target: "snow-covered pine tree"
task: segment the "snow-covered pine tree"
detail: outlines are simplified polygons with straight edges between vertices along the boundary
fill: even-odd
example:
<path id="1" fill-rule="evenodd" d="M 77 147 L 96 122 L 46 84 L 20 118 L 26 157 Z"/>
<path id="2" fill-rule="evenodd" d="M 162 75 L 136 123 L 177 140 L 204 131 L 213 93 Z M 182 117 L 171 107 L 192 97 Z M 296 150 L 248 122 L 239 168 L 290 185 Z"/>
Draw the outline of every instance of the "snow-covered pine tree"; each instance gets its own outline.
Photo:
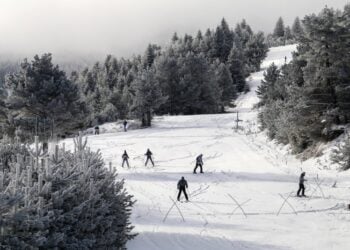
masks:
<path id="1" fill-rule="evenodd" d="M 225 64 L 218 61 L 216 65 L 215 63 L 215 68 L 216 76 L 218 84 L 221 89 L 221 111 L 224 112 L 225 110 L 225 106 L 227 106 L 231 104 L 232 100 L 236 97 L 237 93 L 237 91 L 236 87 L 233 83 L 231 75 L 231 73 Z"/>
<path id="2" fill-rule="evenodd" d="M 228 58 L 227 65 L 232 77 L 232 82 L 237 92 L 241 92 L 245 90 L 246 83 L 245 79 L 246 71 L 244 63 L 244 56 L 241 49 L 234 45 L 231 50 L 230 54 Z"/>
<path id="3" fill-rule="evenodd" d="M 278 79 L 280 75 L 280 71 L 277 66 L 273 63 L 272 63 L 263 74 L 264 78 L 261 82 L 261 83 L 258 87 L 256 93 L 260 100 L 258 104 L 258 106 L 262 106 L 266 104 L 268 102 L 266 101 L 271 101 L 275 100 L 275 92 L 274 94 L 275 88 L 275 84 Z"/>
<path id="4" fill-rule="evenodd" d="M 144 69 L 150 68 L 152 66 L 155 59 L 159 54 L 160 49 L 161 49 L 160 47 L 154 44 L 149 44 L 146 50 L 142 60 L 143 61 L 143 65 Z"/>
<path id="5" fill-rule="evenodd" d="M 155 72 L 154 68 L 148 68 L 150 69 L 145 69 L 140 72 L 132 84 L 133 92 L 135 93 L 133 99 L 133 104 L 131 108 L 131 112 L 142 122 L 142 126 L 147 126 L 145 127 L 151 126 L 151 122 L 153 113 L 155 111 L 166 101 L 167 97 L 163 95 L 161 88 L 158 82 L 155 77 Z"/>
<path id="6" fill-rule="evenodd" d="M 343 56 L 349 52 L 349 48 L 346 39 L 338 39 L 339 37 L 349 35 L 349 30 L 344 27 L 341 20 L 342 14 L 332 9 L 326 8 L 318 15 L 314 15 L 306 16 L 304 20 L 306 38 L 310 41 L 304 42 L 307 49 L 302 57 L 306 58 L 307 63 L 303 70 L 303 76 L 305 81 L 303 89 L 303 95 L 307 101 L 307 105 L 304 110 L 310 115 L 303 117 L 304 123 L 308 128 L 310 138 L 314 141 L 321 139 L 329 140 L 339 135 L 343 131 L 337 131 L 336 126 L 347 121 L 348 121 L 348 105 L 340 105 L 349 102 L 343 95 L 348 90 L 350 75 L 350 66 L 348 58 Z M 338 98 L 341 97 L 342 101 Z"/>
<path id="7" fill-rule="evenodd" d="M 291 29 L 288 25 L 287 27 L 286 25 L 284 35 L 284 40 L 286 44 L 288 44 L 295 41 L 292 41 L 293 37 Z"/>
<path id="8" fill-rule="evenodd" d="M 178 114 L 182 108 L 179 103 L 179 99 L 178 97 L 180 93 L 180 87 L 178 83 L 180 80 L 180 67 L 178 59 L 173 48 L 171 47 L 162 53 L 162 55 L 157 58 L 155 62 L 156 77 L 156 81 L 158 81 L 162 90 L 163 94 L 168 97 L 164 104 L 160 108 L 160 112 L 163 113 Z"/>
<path id="9" fill-rule="evenodd" d="M 215 76 L 215 71 L 211 69 L 211 65 L 202 53 L 199 55 L 189 52 L 186 57 L 180 58 L 178 64 L 181 65 L 180 72 L 180 81 L 178 85 L 180 94 L 178 95 L 180 105 L 184 114 L 214 113 L 219 111 L 221 91 Z"/>
<path id="10" fill-rule="evenodd" d="M 217 27 L 215 33 L 214 32 L 213 46 L 213 50 L 212 54 L 213 54 L 215 58 L 219 58 L 221 62 L 226 62 L 233 44 L 234 39 L 234 35 L 232 31 L 230 29 L 225 19 L 223 18 L 221 22 L 220 26 Z"/>
<path id="11" fill-rule="evenodd" d="M 273 32 L 273 36 L 277 38 L 283 38 L 285 33 L 285 29 L 284 22 L 282 18 L 283 17 L 279 17 L 277 21 Z"/>
<path id="12" fill-rule="evenodd" d="M 26 60 L 21 64 L 21 68 L 18 73 L 10 74 L 6 80 L 6 84 L 9 94 L 6 99 L 6 104 L 15 119 L 24 118 L 28 118 L 27 121 L 32 121 L 46 119 L 50 121 L 47 125 L 46 131 L 50 131 L 53 129 L 55 133 L 62 133 L 67 131 L 71 131 L 84 125 L 84 104 L 80 102 L 79 92 L 77 86 L 70 81 L 62 70 L 52 64 L 52 58 L 51 54 L 45 54 L 40 57 L 36 55 L 31 63 Z"/>
<path id="13" fill-rule="evenodd" d="M 298 39 L 299 38 L 303 35 L 304 35 L 304 30 L 303 28 L 300 20 L 299 17 L 296 17 L 293 23 L 291 30 L 293 36 Z"/>
<path id="14" fill-rule="evenodd" d="M 0 248 L 7 249 L 126 249 L 126 242 L 136 236 L 131 233 L 132 227 L 129 220 L 133 203 L 132 198 L 123 188 L 123 181 L 116 181 L 116 172 L 108 170 L 105 166 L 100 153 L 90 151 L 86 146 L 86 142 L 80 134 L 75 140 L 75 149 L 73 153 L 59 149 L 57 144 L 51 156 L 41 155 L 37 137 L 30 159 L 18 153 L 16 157 L 10 164 L 10 169 L 5 172 L 0 172 L 0 218 L 1 222 L 0 235 Z M 38 159 L 32 156 L 40 155 Z"/>
<path id="15" fill-rule="evenodd" d="M 350 169 L 350 140 L 349 136 L 346 136 L 343 142 L 338 144 L 332 151 L 331 157 L 331 161 L 336 164 L 340 165 L 340 166 L 342 170 L 346 170 Z"/>
<path id="16" fill-rule="evenodd" d="M 267 44 L 265 42 L 265 38 L 263 32 L 259 32 L 251 36 L 244 48 L 244 55 L 248 69 L 252 72 L 261 70 L 260 69 L 261 63 L 265 58 L 267 54 L 268 50 Z"/>

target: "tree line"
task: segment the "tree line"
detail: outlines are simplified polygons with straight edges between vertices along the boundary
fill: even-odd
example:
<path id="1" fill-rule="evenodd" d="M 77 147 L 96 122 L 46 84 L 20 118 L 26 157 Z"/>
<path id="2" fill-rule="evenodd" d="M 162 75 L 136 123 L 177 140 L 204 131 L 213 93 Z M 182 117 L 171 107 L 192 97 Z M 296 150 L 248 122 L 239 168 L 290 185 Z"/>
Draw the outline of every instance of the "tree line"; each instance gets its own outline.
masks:
<path id="1" fill-rule="evenodd" d="M 68 75 L 56 65 L 52 64 L 52 55 L 48 53 L 41 56 L 35 56 L 32 61 L 24 60 L 21 64 L 18 72 L 8 74 L 3 87 L 0 92 L 3 97 L 0 102 L 1 107 L 0 118 L 2 134 L 6 134 L 11 137 L 18 136 L 22 138 L 31 133 L 56 134 L 61 134 L 78 129 L 127 118 L 135 118 L 140 120 L 143 126 L 150 126 L 153 114 L 202 114 L 224 112 L 226 107 L 231 104 L 238 94 L 249 89 L 244 79 L 252 72 L 260 70 L 260 65 L 268 50 L 263 32 L 254 33 L 245 20 L 239 22 L 233 30 L 223 18 L 221 22 L 214 30 L 207 29 L 204 33 L 199 30 L 195 36 L 185 34 L 182 38 L 175 33 L 168 44 L 163 47 L 153 44 L 149 44 L 143 55 L 137 55 L 130 58 L 117 58 L 109 54 L 104 61 L 95 63 L 92 67 Z"/>
<path id="2" fill-rule="evenodd" d="M 336 10 L 326 7 L 318 14 L 307 15 L 302 21 L 304 29 L 303 33 L 298 37 L 298 46 L 291 62 L 279 68 L 275 65 L 271 65 L 264 74 L 264 79 L 257 92 L 260 99 L 260 105 L 259 118 L 262 128 L 266 128 L 271 139 L 276 139 L 278 142 L 291 145 L 294 151 L 298 153 L 315 147 L 318 143 L 332 140 L 344 132 L 344 125 L 349 124 L 350 114 L 350 59 L 349 55 L 350 51 L 350 6 L 348 5 L 342 10 Z"/>
<path id="3" fill-rule="evenodd" d="M 266 43 L 267 43 L 269 47 L 283 46 L 284 45 L 293 44 L 297 43 L 299 38 L 304 35 L 304 28 L 302 23 L 298 17 L 295 18 L 293 23 L 291 27 L 287 25 L 285 25 L 285 23 L 282 17 L 279 17 L 277 21 L 274 29 L 272 33 L 267 35 L 266 39 Z"/>

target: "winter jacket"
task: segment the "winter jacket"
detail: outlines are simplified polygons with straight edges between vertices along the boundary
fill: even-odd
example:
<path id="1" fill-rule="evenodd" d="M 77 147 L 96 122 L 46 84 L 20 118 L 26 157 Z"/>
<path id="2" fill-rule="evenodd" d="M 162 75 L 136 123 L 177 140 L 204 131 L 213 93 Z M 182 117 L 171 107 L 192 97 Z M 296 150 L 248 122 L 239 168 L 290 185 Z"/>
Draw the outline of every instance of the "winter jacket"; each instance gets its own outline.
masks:
<path id="1" fill-rule="evenodd" d="M 308 180 L 306 180 L 304 175 L 301 175 L 299 179 L 299 184 L 304 185 L 305 180 L 306 181 Z"/>
<path id="2" fill-rule="evenodd" d="M 125 153 L 122 155 L 122 159 L 128 159 L 129 157 L 127 153 Z"/>
<path id="3" fill-rule="evenodd" d="M 196 163 L 202 165 L 203 165 L 203 163 L 202 156 L 198 156 L 196 159 Z"/>
<path id="4" fill-rule="evenodd" d="M 150 150 L 148 150 L 145 155 L 149 157 L 153 154 L 152 153 Z"/>
<path id="5" fill-rule="evenodd" d="M 188 185 L 186 180 L 182 179 L 178 182 L 177 187 L 179 188 L 177 189 L 184 188 L 188 188 Z"/>

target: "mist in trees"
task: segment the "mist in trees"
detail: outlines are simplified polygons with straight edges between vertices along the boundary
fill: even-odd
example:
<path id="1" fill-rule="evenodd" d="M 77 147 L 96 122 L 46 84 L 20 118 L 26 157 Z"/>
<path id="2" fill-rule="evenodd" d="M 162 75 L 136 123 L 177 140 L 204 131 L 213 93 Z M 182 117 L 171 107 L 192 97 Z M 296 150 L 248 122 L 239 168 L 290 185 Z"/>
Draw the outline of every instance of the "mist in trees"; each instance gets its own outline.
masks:
<path id="1" fill-rule="evenodd" d="M 186 34 L 182 37 L 175 33 L 166 47 L 162 48 L 155 44 L 150 44 L 143 55 L 137 55 L 128 59 L 122 58 L 118 59 L 112 56 L 108 56 L 104 63 L 96 63 L 94 67 L 85 70 L 80 73 L 74 73 L 72 79 L 80 88 L 83 100 L 87 103 L 90 113 L 89 124 L 93 125 L 115 120 L 136 117 L 142 121 L 142 125 L 151 126 L 151 119 L 154 114 L 196 114 L 224 112 L 224 107 L 231 104 L 235 97 L 241 92 L 248 90 L 245 80 L 249 73 L 258 70 L 261 62 L 265 57 L 268 50 L 263 33 L 254 33 L 245 20 L 238 24 L 234 30 L 230 28 L 225 19 L 222 20 L 215 30 L 198 31 L 195 36 Z M 151 96 L 146 93 L 149 88 L 154 90 Z M 146 100 L 153 101 L 146 108 Z"/>
<path id="2" fill-rule="evenodd" d="M 56 134 L 66 134 L 73 133 L 79 129 L 121 119 L 130 119 L 135 118 L 141 121 L 142 126 L 151 126 L 152 117 L 156 114 L 201 114 L 225 112 L 225 107 L 232 106 L 232 102 L 239 94 L 248 90 L 245 78 L 252 72 L 257 71 L 268 50 L 263 33 L 259 32 L 254 33 L 245 20 L 237 24 L 233 30 L 223 18 L 219 24 L 214 30 L 207 29 L 204 33 L 199 30 L 195 36 L 187 34 L 180 36 L 175 33 L 168 44 L 163 48 L 155 44 L 149 44 L 142 55 L 136 55 L 130 58 L 117 58 L 109 54 L 103 62 L 96 62 L 93 66 L 80 71 L 73 71 L 69 76 L 58 66 L 53 64 L 51 54 L 45 54 L 41 56 L 35 56 L 32 61 L 24 60 L 17 69 L 6 76 L 0 90 L 0 94 L 3 98 L 0 102 L 1 109 L 0 118 L 2 134 L 6 134 L 13 138 L 16 134 L 25 139 L 39 133 L 43 139 Z"/>

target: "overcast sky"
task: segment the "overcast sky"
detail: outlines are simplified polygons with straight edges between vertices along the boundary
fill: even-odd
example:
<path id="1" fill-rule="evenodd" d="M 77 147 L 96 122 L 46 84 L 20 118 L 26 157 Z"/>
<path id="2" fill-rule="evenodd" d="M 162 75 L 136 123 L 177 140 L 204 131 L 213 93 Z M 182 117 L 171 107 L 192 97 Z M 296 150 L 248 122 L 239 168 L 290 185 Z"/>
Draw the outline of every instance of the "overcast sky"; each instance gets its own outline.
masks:
<path id="1" fill-rule="evenodd" d="M 165 45 L 175 31 L 180 35 L 186 33 L 195 34 L 198 29 L 215 28 L 223 16 L 232 27 L 244 17 L 254 30 L 271 31 L 278 17 L 282 16 L 287 24 L 291 24 L 296 16 L 302 17 L 306 14 L 318 12 L 326 5 L 337 8 L 342 8 L 350 0 L 196 0 L 0 0 L 0 53 L 27 54 L 49 52 L 56 53 L 113 54 L 119 57 L 142 52 L 149 42 Z"/>

